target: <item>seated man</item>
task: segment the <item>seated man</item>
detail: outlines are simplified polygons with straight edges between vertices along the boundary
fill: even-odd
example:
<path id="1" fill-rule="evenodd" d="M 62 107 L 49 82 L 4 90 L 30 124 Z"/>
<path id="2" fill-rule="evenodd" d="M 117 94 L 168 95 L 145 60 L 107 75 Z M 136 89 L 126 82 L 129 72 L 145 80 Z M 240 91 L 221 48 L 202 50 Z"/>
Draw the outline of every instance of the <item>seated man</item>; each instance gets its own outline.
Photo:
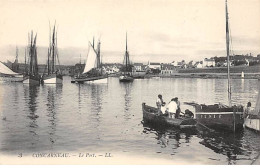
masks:
<path id="1" fill-rule="evenodd" d="M 185 111 L 184 117 L 189 118 L 194 118 L 194 114 L 189 110 L 187 108 Z"/>

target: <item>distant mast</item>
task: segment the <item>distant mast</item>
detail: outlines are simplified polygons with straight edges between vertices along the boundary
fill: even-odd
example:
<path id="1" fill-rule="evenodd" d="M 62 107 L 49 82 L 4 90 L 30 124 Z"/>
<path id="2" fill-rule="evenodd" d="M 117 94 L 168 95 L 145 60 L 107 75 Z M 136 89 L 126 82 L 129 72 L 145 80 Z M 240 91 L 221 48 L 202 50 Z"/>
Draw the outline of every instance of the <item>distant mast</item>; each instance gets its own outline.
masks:
<path id="1" fill-rule="evenodd" d="M 18 47 L 16 45 L 16 56 L 15 63 L 18 63 Z"/>
<path id="2" fill-rule="evenodd" d="M 101 44 L 100 39 L 97 46 L 97 52 L 96 50 L 97 58 L 97 65 L 96 65 L 98 69 L 101 68 L 101 64 L 100 51 L 100 46 Z"/>
<path id="3" fill-rule="evenodd" d="M 26 58 L 27 60 L 26 51 L 26 47 L 25 49 L 25 58 L 24 69 L 24 73 L 27 74 L 27 63 Z"/>
<path id="4" fill-rule="evenodd" d="M 227 59 L 227 63 L 228 73 L 227 71 L 228 75 L 227 73 L 228 77 L 228 96 L 229 106 L 233 105 L 231 103 L 231 89 L 230 74 L 230 65 L 229 50 L 229 30 L 228 13 L 227 0 L 226 0 L 226 4 L 225 2 L 226 8 L 226 45 Z"/>
<path id="5" fill-rule="evenodd" d="M 126 74 L 126 72 L 127 72 L 129 68 L 128 69 L 128 64 L 130 64 L 129 57 L 129 55 L 127 45 L 127 32 L 126 34 L 126 45 L 125 58 L 125 69 L 124 74 Z"/>

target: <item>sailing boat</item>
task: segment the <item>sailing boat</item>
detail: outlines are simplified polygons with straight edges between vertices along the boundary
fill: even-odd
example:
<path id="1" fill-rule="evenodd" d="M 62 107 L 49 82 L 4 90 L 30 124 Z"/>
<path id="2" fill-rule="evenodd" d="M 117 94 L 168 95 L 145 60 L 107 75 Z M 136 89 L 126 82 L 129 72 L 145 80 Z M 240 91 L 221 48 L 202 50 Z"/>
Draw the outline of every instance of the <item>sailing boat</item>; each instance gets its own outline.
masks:
<path id="1" fill-rule="evenodd" d="M 124 57 L 124 61 L 123 74 L 119 77 L 119 81 L 122 82 L 132 82 L 134 79 L 132 75 L 132 68 L 130 64 L 129 54 L 127 48 L 127 33 L 126 35 L 126 49 Z"/>
<path id="2" fill-rule="evenodd" d="M 187 103 L 185 104 L 191 105 L 195 107 L 196 117 L 196 118 L 199 123 L 204 125 L 208 127 L 225 130 L 234 131 L 234 132 L 243 129 L 243 121 L 244 123 L 243 114 L 243 106 L 239 106 L 233 105 L 232 107 L 231 100 L 231 94 L 230 73 L 229 52 L 229 32 L 228 13 L 227 0 L 225 4 L 226 8 L 226 44 L 227 60 L 228 66 L 227 64 L 228 74 L 228 95 L 229 105 L 217 104 L 212 105 L 208 105 L 193 103 Z"/>
<path id="3" fill-rule="evenodd" d="M 253 109 L 255 110 L 252 110 L 248 111 L 248 113 L 244 120 L 245 120 L 244 125 L 245 127 L 259 132 L 260 130 L 260 80 L 258 80 L 258 96 L 255 108 Z"/>
<path id="4" fill-rule="evenodd" d="M 103 72 L 102 68 L 101 57 L 101 53 L 100 48 L 101 44 L 99 40 L 97 47 L 97 50 L 94 49 L 94 39 L 93 41 L 93 46 L 89 41 L 89 50 L 85 66 L 83 73 L 78 76 L 75 77 L 75 82 L 80 83 L 107 83 L 108 81 L 108 75 Z"/>
<path id="5" fill-rule="evenodd" d="M 9 82 L 22 82 L 23 80 L 23 75 L 17 73 L 13 71 L 5 65 L 0 61 L 0 81 Z"/>
<path id="6" fill-rule="evenodd" d="M 37 50 L 36 45 L 37 33 L 33 41 L 33 32 L 31 32 L 31 36 L 29 36 L 29 43 L 28 47 L 29 53 L 29 65 L 28 72 L 25 76 L 23 82 L 25 84 L 40 84 L 40 77 L 38 73 L 38 69 L 37 56 Z"/>
<path id="7" fill-rule="evenodd" d="M 47 75 L 43 75 L 43 80 L 44 84 L 62 84 L 63 78 L 63 77 L 60 70 L 56 68 L 56 63 L 57 59 L 59 63 L 57 45 L 57 31 L 55 31 L 55 24 L 54 26 L 52 36 L 51 38 L 50 36 L 50 45 L 48 49 L 48 53 L 47 68 Z"/>

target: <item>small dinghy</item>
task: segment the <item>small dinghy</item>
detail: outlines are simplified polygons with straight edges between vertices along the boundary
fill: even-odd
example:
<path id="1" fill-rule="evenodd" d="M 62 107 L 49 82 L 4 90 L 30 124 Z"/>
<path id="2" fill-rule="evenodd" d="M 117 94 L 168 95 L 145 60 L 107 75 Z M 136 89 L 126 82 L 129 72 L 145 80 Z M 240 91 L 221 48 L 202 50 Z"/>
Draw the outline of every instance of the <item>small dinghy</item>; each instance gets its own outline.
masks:
<path id="1" fill-rule="evenodd" d="M 150 123 L 156 125 L 160 127 L 177 127 L 182 129 L 183 128 L 195 128 L 197 123 L 195 119 L 194 118 L 186 117 L 182 116 L 178 118 L 168 118 L 168 116 L 163 115 L 159 115 L 158 112 L 157 108 L 149 106 L 144 103 L 142 105 L 143 114 L 143 118 L 144 122 Z"/>

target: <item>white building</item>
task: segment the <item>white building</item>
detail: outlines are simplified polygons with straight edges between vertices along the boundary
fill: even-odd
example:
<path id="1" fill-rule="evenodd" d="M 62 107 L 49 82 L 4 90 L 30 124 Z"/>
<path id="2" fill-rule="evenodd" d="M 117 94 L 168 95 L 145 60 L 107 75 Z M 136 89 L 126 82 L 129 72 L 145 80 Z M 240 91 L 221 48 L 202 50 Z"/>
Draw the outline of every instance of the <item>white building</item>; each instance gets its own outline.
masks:
<path id="1" fill-rule="evenodd" d="M 203 62 L 203 67 L 215 67 L 215 60 L 213 58 L 207 59 L 209 58 L 205 58 Z"/>
<path id="2" fill-rule="evenodd" d="M 161 63 L 153 63 L 149 62 L 148 65 L 149 68 L 152 69 L 157 69 L 161 70 Z"/>

